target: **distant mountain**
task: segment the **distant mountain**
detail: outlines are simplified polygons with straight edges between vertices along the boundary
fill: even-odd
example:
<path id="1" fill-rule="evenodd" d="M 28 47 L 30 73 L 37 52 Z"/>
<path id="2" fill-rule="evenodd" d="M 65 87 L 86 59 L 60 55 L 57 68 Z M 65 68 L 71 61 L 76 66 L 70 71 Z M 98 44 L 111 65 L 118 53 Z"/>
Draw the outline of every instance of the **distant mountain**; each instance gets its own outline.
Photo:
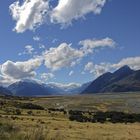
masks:
<path id="1" fill-rule="evenodd" d="M 39 83 L 33 80 L 25 79 L 26 80 L 22 80 L 18 82 L 14 83 L 9 86 L 8 85 L 8 90 L 9 90 L 16 96 L 39 96 L 56 95 L 63 95 L 74 94 L 78 94 L 82 92 L 90 83 L 91 82 L 82 85 L 74 83 L 67 84 L 51 83 L 46 84 L 44 83 Z"/>
<path id="2" fill-rule="evenodd" d="M 86 89 L 82 91 L 82 94 L 95 93 L 112 92 L 123 92 L 136 91 L 140 91 L 140 71 L 135 71 L 131 69 L 127 66 L 124 66 L 122 67 L 113 73 L 108 72 L 102 75 L 93 81 Z"/>
<path id="3" fill-rule="evenodd" d="M 81 87 L 81 85 L 76 83 L 63 84 L 59 83 L 50 83 L 46 84 L 46 85 L 61 91 L 61 93 L 69 94 L 71 91 L 71 90 L 76 89 L 80 87 Z"/>
<path id="4" fill-rule="evenodd" d="M 82 85 L 75 83 L 64 84 L 58 83 L 51 83 L 52 86 L 56 88 L 57 87 L 60 91 L 60 88 L 62 92 L 61 93 L 65 94 L 63 95 L 71 94 L 75 94 L 80 93 L 79 90 L 82 91 L 79 89 L 83 86 Z M 47 85 L 48 85 L 48 84 L 47 83 Z"/>
<path id="5" fill-rule="evenodd" d="M 75 92 L 72 92 L 73 88 L 75 90 L 80 87 L 79 86 L 74 84 L 67 85 L 63 86 L 59 84 L 53 83 L 43 84 L 45 83 L 39 83 L 33 80 L 27 80 L 29 79 L 24 80 L 11 84 L 8 88 L 14 95 L 19 96 L 42 96 L 51 95 L 55 95 L 70 94 Z"/>
<path id="6" fill-rule="evenodd" d="M 56 90 L 61 92 L 59 93 L 66 95 L 71 94 L 75 95 L 73 94 L 79 94 L 80 93 L 89 86 L 91 82 L 86 82 L 88 83 L 80 84 L 75 83 L 63 84 L 55 83 L 51 83 L 51 86 L 55 88 L 56 89 L 58 89 Z"/>
<path id="7" fill-rule="evenodd" d="M 39 96 L 56 95 L 60 95 L 77 94 L 81 93 L 82 94 L 86 94 L 110 92 L 121 92 L 136 91 L 140 91 L 140 69 L 139 71 L 135 71 L 131 69 L 127 66 L 124 66 L 122 67 L 113 73 L 108 72 L 102 75 L 96 79 L 92 82 L 89 82 L 82 85 L 74 83 L 67 84 L 51 83 L 46 84 L 37 82 L 33 80 L 25 79 L 27 80 L 22 80 L 18 82 L 11 84 L 7 89 L 2 87 L 0 87 L 0 93 L 1 95 L 8 94 L 12 94 L 12 93 L 17 96 Z"/>
<path id="8" fill-rule="evenodd" d="M 12 95 L 12 92 L 6 88 L 1 86 L 0 87 L 0 95 Z"/>
<path id="9" fill-rule="evenodd" d="M 43 85 L 46 89 L 48 92 L 49 93 L 54 95 L 59 94 L 64 94 L 65 92 L 63 89 L 55 85 L 55 84 L 50 83 L 48 84 L 43 84 Z"/>
<path id="10" fill-rule="evenodd" d="M 46 95 L 50 95 L 50 93 L 48 92 L 46 87 L 43 87 L 45 86 L 34 81 L 29 81 L 25 80 L 27 81 L 20 81 L 12 84 L 7 88 L 11 91 L 12 91 L 13 94 L 17 96 L 37 96 Z"/>
<path id="11" fill-rule="evenodd" d="M 79 94 L 88 87 L 91 83 L 92 82 L 89 82 L 85 83 L 78 87 L 72 88 L 69 92 L 69 94 Z"/>

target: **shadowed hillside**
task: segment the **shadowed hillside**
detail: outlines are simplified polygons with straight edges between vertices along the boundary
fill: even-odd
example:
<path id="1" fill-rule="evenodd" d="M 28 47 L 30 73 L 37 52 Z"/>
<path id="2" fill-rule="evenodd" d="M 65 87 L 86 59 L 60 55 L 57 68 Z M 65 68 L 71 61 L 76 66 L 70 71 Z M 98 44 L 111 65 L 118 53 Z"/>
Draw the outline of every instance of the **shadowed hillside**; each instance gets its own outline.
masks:
<path id="1" fill-rule="evenodd" d="M 135 71 L 131 69 L 127 66 L 124 66 L 122 67 L 113 73 L 111 73 L 109 72 L 102 75 L 92 82 L 82 93 L 83 94 L 91 93 L 95 93 L 112 92 L 127 92 L 136 91 L 140 91 L 140 71 Z"/>

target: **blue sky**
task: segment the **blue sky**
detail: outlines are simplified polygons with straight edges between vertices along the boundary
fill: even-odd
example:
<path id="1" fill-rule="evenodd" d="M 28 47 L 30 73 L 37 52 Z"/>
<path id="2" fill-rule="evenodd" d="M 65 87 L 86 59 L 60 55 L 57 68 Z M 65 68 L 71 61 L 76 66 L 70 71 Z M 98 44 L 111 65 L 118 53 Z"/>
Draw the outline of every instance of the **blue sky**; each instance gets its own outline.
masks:
<path id="1" fill-rule="evenodd" d="M 65 83 L 84 83 L 92 80 L 105 72 L 114 70 L 124 65 L 128 65 L 132 68 L 136 70 L 140 68 L 140 28 L 139 30 L 140 22 L 140 0 L 89 0 L 86 1 L 80 0 L 77 3 L 76 0 L 49 0 L 51 1 L 36 0 L 36 2 L 31 2 L 20 0 L 20 2 L 13 0 L 9 1 L 1 1 L 0 8 L 1 9 L 0 16 L 0 74 L 1 84 L 7 84 L 26 78 L 31 78 L 38 79 L 46 83 L 50 82 Z M 39 11 L 45 11 L 45 14 L 40 14 L 40 17 L 37 17 Z M 33 10 L 28 10 L 30 5 Z M 35 5 L 39 4 L 36 8 Z M 13 8 L 9 8 L 10 5 Z M 40 24 L 37 27 L 36 24 Z M 66 55 L 62 57 L 65 53 Z M 24 24 L 24 26 L 20 25 Z"/>

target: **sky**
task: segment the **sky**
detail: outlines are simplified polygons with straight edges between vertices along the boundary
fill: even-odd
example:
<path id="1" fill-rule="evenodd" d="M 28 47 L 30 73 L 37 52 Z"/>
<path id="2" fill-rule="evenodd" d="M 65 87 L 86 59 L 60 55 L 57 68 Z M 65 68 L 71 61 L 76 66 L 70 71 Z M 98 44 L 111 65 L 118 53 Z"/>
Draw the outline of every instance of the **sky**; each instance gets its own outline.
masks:
<path id="1" fill-rule="evenodd" d="M 0 81 L 0 85 L 7 85 L 23 79 L 31 79 L 47 83 L 58 83 L 67 84 L 71 83 L 80 84 L 85 83 L 94 79 L 106 72 L 115 70 L 125 65 L 127 65 L 136 70 L 140 69 L 140 0 L 70 0 L 8 0 L 4 0 L 0 2 Z"/>

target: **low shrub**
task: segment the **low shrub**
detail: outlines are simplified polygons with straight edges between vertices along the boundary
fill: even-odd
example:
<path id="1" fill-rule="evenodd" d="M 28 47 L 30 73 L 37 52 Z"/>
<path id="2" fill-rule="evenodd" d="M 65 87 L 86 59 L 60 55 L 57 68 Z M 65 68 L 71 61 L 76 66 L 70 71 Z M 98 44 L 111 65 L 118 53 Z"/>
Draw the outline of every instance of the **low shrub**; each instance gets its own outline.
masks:
<path id="1" fill-rule="evenodd" d="M 73 121 L 84 122 L 94 122 L 92 123 L 98 122 L 102 123 L 106 122 L 119 123 L 129 123 L 140 122 L 140 114 L 131 114 L 120 112 L 114 112 L 116 111 L 110 112 L 101 112 L 89 113 L 89 116 L 84 115 L 88 112 L 80 111 L 74 110 L 76 111 L 70 110 L 69 113 L 69 120 Z"/>
<path id="2" fill-rule="evenodd" d="M 44 110 L 44 108 L 42 106 L 30 103 L 17 103 L 16 106 L 17 108 L 26 109 L 31 109 L 40 110 Z"/>

